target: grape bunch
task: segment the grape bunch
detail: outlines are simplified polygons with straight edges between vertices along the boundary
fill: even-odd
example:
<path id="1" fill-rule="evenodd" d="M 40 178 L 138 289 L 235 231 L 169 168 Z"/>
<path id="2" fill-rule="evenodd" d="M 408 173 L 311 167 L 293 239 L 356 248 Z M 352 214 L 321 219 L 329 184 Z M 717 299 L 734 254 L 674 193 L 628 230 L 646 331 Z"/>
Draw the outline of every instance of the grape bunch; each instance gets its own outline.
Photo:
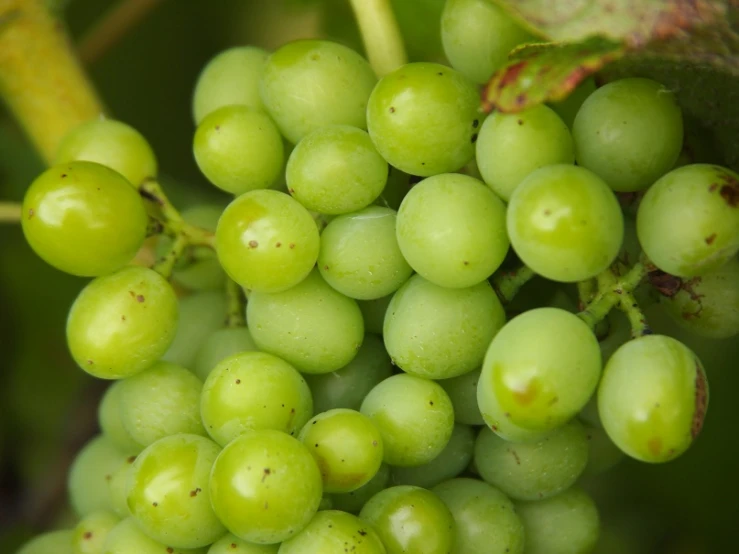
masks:
<path id="1" fill-rule="evenodd" d="M 585 90 L 578 101 L 536 106 L 517 113 L 481 113 L 479 86 L 505 62 L 508 51 L 533 37 L 486 0 L 447 0 L 442 17 L 442 41 L 450 65 L 412 61 L 378 78 L 363 56 L 336 42 L 306 39 L 288 43 L 271 53 L 249 45 L 221 52 L 205 66 L 194 89 L 194 157 L 206 180 L 232 197 L 227 206 L 201 205 L 177 211 L 159 185 L 156 155 L 141 133 L 112 118 L 91 121 L 71 131 L 59 148 L 56 163 L 32 183 L 23 202 L 23 232 L 36 254 L 61 271 L 91 279 L 69 310 L 66 331 L 70 354 L 83 371 L 111 382 L 97 410 L 101 432 L 80 451 L 69 473 L 69 499 L 80 520 L 76 529 L 43 534 L 21 549 L 21 554 L 171 554 L 175 553 L 382 554 L 562 554 L 591 552 L 599 538 L 600 516 L 594 501 L 579 483 L 583 477 L 604 473 L 626 455 L 647 463 L 667 462 L 683 454 L 700 433 L 710 398 L 706 371 L 697 356 L 677 339 L 651 332 L 642 308 L 655 304 L 695 335 L 724 338 L 739 334 L 739 176 L 723 167 L 683 159 L 683 118 L 672 91 L 647 78 L 625 78 Z M 156 251 L 157 261 L 149 268 L 136 257 L 142 248 Z M 618 201 L 638 197 L 636 212 Z"/>

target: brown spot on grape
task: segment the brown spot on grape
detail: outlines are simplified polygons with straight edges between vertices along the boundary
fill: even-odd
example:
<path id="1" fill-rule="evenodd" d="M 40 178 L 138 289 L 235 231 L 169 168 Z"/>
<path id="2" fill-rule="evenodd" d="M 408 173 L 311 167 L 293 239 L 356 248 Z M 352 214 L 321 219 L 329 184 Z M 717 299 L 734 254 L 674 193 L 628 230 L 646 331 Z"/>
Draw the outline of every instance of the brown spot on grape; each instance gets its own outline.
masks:
<path id="1" fill-rule="evenodd" d="M 237 385 L 241 383 L 241 380 L 240 379 L 236 379 L 235 382 Z"/>
<path id="2" fill-rule="evenodd" d="M 235 543 L 231 543 L 230 547 L 233 549 L 236 549 L 237 548 L 237 544 Z"/>
<path id="3" fill-rule="evenodd" d="M 153 502 L 152 505 L 153 507 L 157 507 L 158 505 L 158 503 L 157 502 Z"/>
<path id="4" fill-rule="evenodd" d="M 709 192 L 714 192 L 718 187 L 719 186 L 718 183 L 712 183 L 709 188 Z"/>
<path id="5" fill-rule="evenodd" d="M 264 468 L 263 471 L 263 475 L 261 481 L 263 483 L 264 483 L 266 478 L 271 474 L 271 469 L 269 468 Z"/>
<path id="6" fill-rule="evenodd" d="M 539 388 L 535 382 L 530 382 L 526 384 L 526 386 L 521 389 L 512 391 L 513 399 L 519 404 L 523 406 L 530 405 L 538 396 L 539 392 Z"/>
<path id="7" fill-rule="evenodd" d="M 290 243 L 289 246 L 290 249 L 294 249 L 295 247 L 295 243 Z"/>
<path id="8" fill-rule="evenodd" d="M 465 265 L 465 266 L 469 265 L 469 262 L 465 260 L 464 262 L 463 260 L 463 265 Z"/>
<path id="9" fill-rule="evenodd" d="M 524 123 L 522 119 L 518 119 L 517 122 L 517 124 L 520 126 L 524 124 L 522 123 Z"/>
<path id="10" fill-rule="evenodd" d="M 136 295 L 134 291 L 130 290 L 129 291 L 128 290 L 129 294 L 132 298 L 135 298 Z"/>
<path id="11" fill-rule="evenodd" d="M 514 458 L 517 465 L 521 465 L 521 463 L 520 458 L 516 451 L 510 448 L 507 449 L 507 450 Z"/>
<path id="12" fill-rule="evenodd" d="M 705 241 L 707 245 L 711 245 L 714 241 L 717 235 L 718 234 L 714 233 L 705 238 Z"/>
<path id="13" fill-rule="evenodd" d="M 220 125 L 216 125 L 215 128 L 216 131 L 219 131 L 220 129 Z"/>
<path id="14" fill-rule="evenodd" d="M 478 128 L 479 124 L 479 120 L 478 119 L 474 119 L 472 123 L 473 128 Z"/>
<path id="15" fill-rule="evenodd" d="M 255 240 L 250 240 L 248 244 L 250 248 L 254 248 L 258 247 L 258 242 Z"/>
<path id="16" fill-rule="evenodd" d="M 136 296 L 136 298 L 137 302 L 141 303 L 145 302 L 145 297 L 142 295 L 140 294 Z"/>
<path id="17" fill-rule="evenodd" d="M 395 113 L 396 109 L 396 108 L 391 106 L 389 109 L 390 114 L 391 113 Z"/>
<path id="18" fill-rule="evenodd" d="M 695 408 L 691 428 L 691 436 L 694 440 L 698 436 L 702 428 L 708 404 L 708 392 L 706 378 L 701 366 L 696 360 L 695 369 L 696 367 L 695 390 Z"/>
<path id="19" fill-rule="evenodd" d="M 282 244 L 281 242 L 277 242 L 275 245 L 275 247 L 279 248 L 283 245 Z"/>
<path id="20" fill-rule="evenodd" d="M 329 270 L 329 266 L 328 265 L 324 265 L 324 270 Z"/>
<path id="21" fill-rule="evenodd" d="M 358 534 L 362 536 L 366 536 L 367 535 L 367 531 L 363 529 L 359 529 L 361 530 L 358 530 Z"/>
<path id="22" fill-rule="evenodd" d="M 434 405 L 433 401 L 429 401 L 429 405 L 432 406 Z"/>
<path id="23" fill-rule="evenodd" d="M 83 534 L 83 538 L 86 540 L 87 540 L 91 539 L 93 537 L 93 533 L 89 531 L 87 531 Z"/>
<path id="24" fill-rule="evenodd" d="M 66 178 L 67 176 L 66 172 L 65 174 L 64 172 L 62 175 L 61 173 L 61 178 Z"/>
<path id="25" fill-rule="evenodd" d="M 88 365 L 93 365 L 94 362 L 92 361 L 94 360 L 88 359 L 87 362 Z"/>
<path id="26" fill-rule="evenodd" d="M 198 487 L 199 488 L 193 489 L 195 490 L 190 491 L 190 497 L 196 497 L 198 493 L 202 492 L 202 489 Z"/>
<path id="27" fill-rule="evenodd" d="M 654 456 L 659 456 L 662 450 L 662 440 L 658 437 L 653 437 L 648 440 L 647 445 L 649 452 Z"/>
<path id="28" fill-rule="evenodd" d="M 136 456 L 134 455 L 130 456 L 129 456 L 126 461 L 128 464 L 132 464 L 135 462 L 136 458 Z"/>
<path id="29" fill-rule="evenodd" d="M 33 208 L 30 208 L 28 211 L 28 218 L 29 220 L 33 218 L 35 214 L 35 212 Z"/>
<path id="30" fill-rule="evenodd" d="M 680 290 L 683 284 L 680 278 L 657 269 L 649 272 L 647 277 L 651 285 L 662 295 L 670 298 L 676 295 Z"/>
<path id="31" fill-rule="evenodd" d="M 379 441 L 375 440 L 374 439 L 372 443 L 373 447 L 377 447 L 378 446 L 378 442 Z"/>
<path id="32" fill-rule="evenodd" d="M 168 554 L 172 554 L 174 551 L 175 550 L 171 547 L 167 547 L 167 552 Z"/>
<path id="33" fill-rule="evenodd" d="M 125 315 L 121 315 L 121 319 L 122 321 L 126 321 L 126 317 Z"/>
<path id="34" fill-rule="evenodd" d="M 730 175 L 727 174 L 722 176 L 724 183 L 721 187 L 719 193 L 720 195 L 730 207 L 735 207 L 739 206 L 739 181 Z"/>
<path id="35" fill-rule="evenodd" d="M 478 137 L 478 133 L 473 133 L 473 135 L 471 137 L 471 143 L 473 143 L 473 144 L 477 141 Z"/>

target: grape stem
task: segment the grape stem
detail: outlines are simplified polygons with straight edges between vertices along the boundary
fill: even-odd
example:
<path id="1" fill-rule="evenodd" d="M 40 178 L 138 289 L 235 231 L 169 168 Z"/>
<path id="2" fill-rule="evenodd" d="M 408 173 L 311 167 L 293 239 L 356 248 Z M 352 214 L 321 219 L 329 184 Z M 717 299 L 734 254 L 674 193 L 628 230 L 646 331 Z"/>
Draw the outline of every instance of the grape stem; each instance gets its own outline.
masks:
<path id="1" fill-rule="evenodd" d="M 236 282 L 227 277 L 226 284 L 227 306 L 227 311 L 226 326 L 230 328 L 246 326 L 245 314 L 246 298 L 244 291 Z"/>
<path id="2" fill-rule="evenodd" d="M 20 221 L 22 211 L 22 207 L 20 203 L 8 202 L 0 202 L 0 223 L 16 223 Z"/>
<path id="3" fill-rule="evenodd" d="M 179 259 L 181 258 L 185 249 L 188 245 L 188 239 L 185 234 L 180 233 L 175 238 L 169 251 L 157 262 L 153 265 L 152 269 L 167 279 L 171 277 L 174 267 Z"/>
<path id="4" fill-rule="evenodd" d="M 362 37 L 364 45 L 370 64 L 380 78 L 408 62 L 401 33 L 389 0 L 350 0 Z"/>
<path id="5" fill-rule="evenodd" d="M 592 301 L 596 294 L 596 281 L 593 279 L 586 279 L 588 280 L 581 281 L 577 283 L 579 302 L 578 310 L 584 310 L 587 305 Z"/>
<path id="6" fill-rule="evenodd" d="M 500 300 L 503 305 L 510 303 L 522 286 L 530 280 L 536 275 L 532 269 L 524 265 L 515 270 L 502 272 L 495 275 L 492 282 L 493 287 Z"/>

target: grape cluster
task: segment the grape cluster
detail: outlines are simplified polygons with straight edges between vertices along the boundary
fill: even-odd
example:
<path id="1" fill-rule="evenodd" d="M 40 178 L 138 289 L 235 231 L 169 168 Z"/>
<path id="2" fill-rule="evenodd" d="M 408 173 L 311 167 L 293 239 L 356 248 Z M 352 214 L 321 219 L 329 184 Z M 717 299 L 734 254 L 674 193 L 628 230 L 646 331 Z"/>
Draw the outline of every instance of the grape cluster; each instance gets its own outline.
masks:
<path id="1" fill-rule="evenodd" d="M 194 158 L 210 183 L 234 197 L 227 207 L 201 206 L 179 213 L 157 185 L 157 161 L 147 141 L 131 127 L 113 120 L 92 121 L 71 132 L 60 147 L 56 164 L 32 182 L 23 204 L 23 232 L 38 255 L 60 270 L 92 279 L 70 309 L 66 330 L 70 352 L 81 370 L 112 381 L 99 406 L 100 433 L 79 452 L 69 475 L 69 498 L 81 521 L 73 531 L 48 532 L 22 548 L 21 553 L 136 554 L 194 553 L 365 554 L 589 553 L 598 539 L 599 515 L 593 500 L 578 484 L 582 476 L 602 473 L 626 455 L 647 462 L 666 462 L 684 453 L 701 430 L 708 403 L 708 381 L 700 359 L 677 339 L 651 333 L 638 304 L 655 300 L 682 325 L 699 335 L 725 337 L 739 334 L 739 176 L 722 166 L 678 163 L 683 141 L 683 117 L 672 93 L 651 79 L 626 78 L 587 92 L 573 119 L 561 105 L 542 105 L 517 113 L 480 113 L 478 85 L 505 61 L 508 50 L 532 38 L 492 4 L 481 0 L 448 0 L 443 14 L 442 39 L 450 64 L 408 63 L 378 80 L 367 60 L 343 45 L 322 40 L 294 41 L 271 53 L 252 47 L 237 47 L 217 55 L 204 69 L 194 90 Z M 152 235 L 160 261 L 148 268 L 133 259 Z M 619 205 L 619 192 L 641 197 L 635 220 Z M 534 284 L 557 282 L 558 295 L 537 301 Z"/>

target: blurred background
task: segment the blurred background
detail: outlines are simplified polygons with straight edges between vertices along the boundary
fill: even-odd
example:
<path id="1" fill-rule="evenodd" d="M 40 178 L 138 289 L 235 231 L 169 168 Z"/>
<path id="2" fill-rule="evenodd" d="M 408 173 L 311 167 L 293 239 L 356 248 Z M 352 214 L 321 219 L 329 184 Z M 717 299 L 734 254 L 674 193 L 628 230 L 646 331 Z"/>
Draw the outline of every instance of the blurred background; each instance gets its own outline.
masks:
<path id="1" fill-rule="evenodd" d="M 0 553 L 10 552 L 33 533 L 74 524 L 66 499 L 66 472 L 76 452 L 96 431 L 96 407 L 106 384 L 92 379 L 74 366 L 65 345 L 64 328 L 68 308 L 85 281 L 56 271 L 34 255 L 24 241 L 19 225 L 0 224 Z M 103 56 L 87 64 L 91 78 L 112 115 L 140 130 L 158 154 L 164 184 L 174 204 L 181 208 L 206 201 L 227 202 L 199 173 L 193 158 L 191 144 L 194 127 L 191 111 L 191 93 L 199 71 L 212 56 L 229 46 L 250 44 L 273 49 L 294 38 L 329 37 L 361 51 L 361 41 L 346 0 L 162 0 L 142 21 Z M 672 334 L 695 350 L 706 365 L 710 386 L 710 405 L 702 435 L 686 454 L 671 464 L 653 466 L 626 460 L 602 476 L 583 483 L 597 500 L 603 519 L 603 536 L 597 552 L 632 554 L 651 553 L 692 554 L 736 552 L 735 526 L 739 520 L 739 341 L 698 339 L 678 330 L 658 312 L 649 319 L 656 331 Z M 0 200 L 21 201 L 27 187 L 44 165 L 7 113 L 0 107 Z M 445 0 L 393 0 L 411 60 L 444 60 L 439 37 L 439 18 Z M 108 0 L 69 0 L 64 3 L 68 28 L 75 41 L 81 41 L 115 2 Z"/>

